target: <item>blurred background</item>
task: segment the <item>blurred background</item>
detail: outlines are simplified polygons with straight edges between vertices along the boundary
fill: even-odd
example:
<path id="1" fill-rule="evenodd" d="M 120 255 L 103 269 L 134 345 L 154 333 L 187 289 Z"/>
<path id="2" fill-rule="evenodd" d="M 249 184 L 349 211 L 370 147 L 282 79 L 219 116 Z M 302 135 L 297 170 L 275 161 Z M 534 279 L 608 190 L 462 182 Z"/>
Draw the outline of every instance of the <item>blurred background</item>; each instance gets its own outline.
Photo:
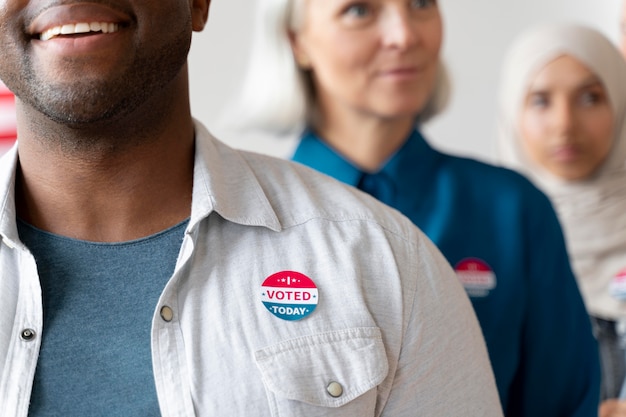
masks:
<path id="1" fill-rule="evenodd" d="M 0 82 L 0 154 L 4 153 L 13 143 L 16 136 L 14 98 L 11 92 Z"/>
<path id="2" fill-rule="evenodd" d="M 488 161 L 493 161 L 495 105 L 500 66 L 505 52 L 512 39 L 526 27 L 545 22 L 564 21 L 584 23 L 601 30 L 614 42 L 618 42 L 621 0 L 528 0 L 524 1 L 506 0 L 444 0 L 439 2 L 445 22 L 444 56 L 452 76 L 453 86 L 452 100 L 447 110 L 424 129 L 431 143 L 442 150 Z M 252 35 L 250 29 L 255 11 L 255 0 L 213 0 L 208 27 L 204 32 L 195 34 L 190 55 L 191 102 L 193 114 L 221 139 L 232 146 L 283 157 L 290 156 L 295 138 L 277 138 L 254 134 L 240 135 L 220 129 L 218 119 L 226 104 L 237 91 L 245 67 Z M 0 153 L 13 143 L 15 136 L 14 100 L 10 92 L 0 83 Z"/>

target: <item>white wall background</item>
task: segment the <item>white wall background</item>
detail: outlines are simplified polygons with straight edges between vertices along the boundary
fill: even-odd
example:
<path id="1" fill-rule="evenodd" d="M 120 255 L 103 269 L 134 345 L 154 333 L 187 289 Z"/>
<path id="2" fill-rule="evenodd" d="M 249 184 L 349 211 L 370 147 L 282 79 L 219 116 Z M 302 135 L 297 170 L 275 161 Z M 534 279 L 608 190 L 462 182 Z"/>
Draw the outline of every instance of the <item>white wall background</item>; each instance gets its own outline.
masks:
<path id="1" fill-rule="evenodd" d="M 612 40 L 617 42 L 621 0 L 441 0 L 440 4 L 445 22 L 444 56 L 451 72 L 454 85 L 453 97 L 448 110 L 425 128 L 432 144 L 444 150 L 489 161 L 493 159 L 495 104 L 501 62 L 507 47 L 515 36 L 527 26 L 552 21 L 573 21 L 588 24 L 602 31 Z M 233 146 L 280 156 L 288 156 L 294 141 L 254 136 L 235 136 L 221 131 L 215 122 L 224 104 L 236 91 L 247 61 L 253 16 L 255 12 L 255 0 L 213 0 L 208 27 L 204 32 L 195 35 L 190 56 L 191 100 L 193 114 L 206 124 L 220 138 Z"/>

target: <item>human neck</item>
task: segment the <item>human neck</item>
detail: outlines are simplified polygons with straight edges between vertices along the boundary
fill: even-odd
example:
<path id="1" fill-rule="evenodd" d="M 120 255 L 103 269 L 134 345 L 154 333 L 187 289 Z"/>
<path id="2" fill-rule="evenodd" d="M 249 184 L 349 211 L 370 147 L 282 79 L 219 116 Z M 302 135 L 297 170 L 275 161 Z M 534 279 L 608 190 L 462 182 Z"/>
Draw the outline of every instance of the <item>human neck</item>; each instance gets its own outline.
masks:
<path id="1" fill-rule="evenodd" d="M 375 172 L 401 147 L 414 126 L 414 116 L 405 116 L 394 118 L 384 118 L 352 113 L 343 113 L 336 110 L 325 115 L 321 115 L 314 128 L 317 134 L 333 148 L 357 166 L 368 172 Z"/>
<path id="2" fill-rule="evenodd" d="M 159 117 L 142 116 L 99 126 L 97 130 L 77 130 L 57 126 L 46 131 L 68 136 L 61 142 L 41 135 L 42 129 L 35 130 L 22 123 L 18 143 L 19 164 L 16 187 L 16 203 L 19 217 L 34 226 L 52 233 L 84 240 L 106 242 L 127 241 L 150 235 L 180 222 L 190 216 L 193 173 L 194 143 L 193 124 L 185 94 L 169 102 L 167 116 L 158 110 Z M 84 144 L 75 147 L 67 146 L 72 141 Z"/>

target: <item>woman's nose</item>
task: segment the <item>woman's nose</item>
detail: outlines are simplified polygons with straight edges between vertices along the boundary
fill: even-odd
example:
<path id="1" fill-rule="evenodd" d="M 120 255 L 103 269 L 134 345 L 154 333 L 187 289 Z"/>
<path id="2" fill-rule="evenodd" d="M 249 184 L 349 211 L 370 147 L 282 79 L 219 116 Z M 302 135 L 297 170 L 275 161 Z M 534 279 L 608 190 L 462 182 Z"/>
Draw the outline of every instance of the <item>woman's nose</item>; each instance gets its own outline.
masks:
<path id="1" fill-rule="evenodd" d="M 575 124 L 575 119 L 574 110 L 573 105 L 565 100 L 561 100 L 560 102 L 555 105 L 554 111 L 552 115 L 553 122 L 553 126 L 557 131 L 558 133 L 563 134 L 571 133 L 573 129 Z"/>
<path id="2" fill-rule="evenodd" d="M 400 10 L 391 10 L 384 14 L 383 20 L 381 23 L 381 28 L 383 43 L 386 46 L 399 49 L 406 49 L 416 44 L 419 38 L 418 27 L 419 22 L 416 22 L 411 19 L 410 13 Z"/>

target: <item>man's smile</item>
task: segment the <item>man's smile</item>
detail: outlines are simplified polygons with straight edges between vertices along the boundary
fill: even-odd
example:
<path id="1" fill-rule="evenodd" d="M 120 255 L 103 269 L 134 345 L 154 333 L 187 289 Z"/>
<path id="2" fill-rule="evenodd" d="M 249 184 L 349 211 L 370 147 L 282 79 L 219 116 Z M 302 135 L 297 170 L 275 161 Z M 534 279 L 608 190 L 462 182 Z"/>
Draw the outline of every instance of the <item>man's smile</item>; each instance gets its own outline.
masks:
<path id="1" fill-rule="evenodd" d="M 93 33 L 104 33 L 102 34 L 117 32 L 119 29 L 119 24 L 115 23 L 99 22 L 93 22 L 89 23 L 83 22 L 84 23 L 67 24 L 51 27 L 53 28 L 48 29 L 39 35 L 39 40 L 46 41 L 58 36 L 67 35 L 71 35 Z"/>
<path id="2" fill-rule="evenodd" d="M 127 14 L 102 4 L 90 3 L 74 3 L 74 4 L 54 6 L 44 10 L 34 18 L 28 28 L 32 38 L 45 41 L 60 37 L 76 37 L 76 35 L 101 34 L 113 33 L 130 24 L 133 19 Z"/>

